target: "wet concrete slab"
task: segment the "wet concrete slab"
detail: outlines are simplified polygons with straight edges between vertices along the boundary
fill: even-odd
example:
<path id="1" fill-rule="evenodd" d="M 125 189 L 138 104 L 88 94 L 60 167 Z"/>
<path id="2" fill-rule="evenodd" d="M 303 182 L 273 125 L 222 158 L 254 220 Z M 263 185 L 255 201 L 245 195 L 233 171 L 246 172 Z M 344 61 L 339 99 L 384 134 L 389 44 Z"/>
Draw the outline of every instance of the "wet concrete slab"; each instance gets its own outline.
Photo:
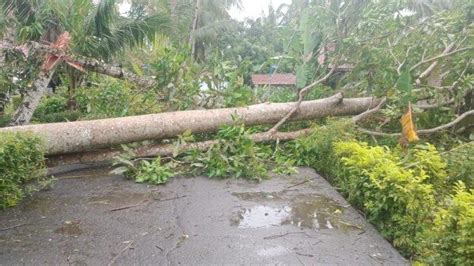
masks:
<path id="1" fill-rule="evenodd" d="M 299 173 L 291 176 L 275 176 L 271 179 L 258 183 L 241 180 L 214 180 L 203 177 L 186 178 L 181 176 L 162 186 L 152 186 L 137 184 L 122 177 L 108 175 L 109 169 L 102 168 L 69 173 L 61 175 L 53 188 L 37 193 L 16 207 L 0 213 L 0 265 L 36 265 L 43 264 L 66 265 L 171 265 L 271 264 L 310 265 L 403 265 L 408 264 L 389 243 L 321 177 L 310 168 L 300 168 Z"/>

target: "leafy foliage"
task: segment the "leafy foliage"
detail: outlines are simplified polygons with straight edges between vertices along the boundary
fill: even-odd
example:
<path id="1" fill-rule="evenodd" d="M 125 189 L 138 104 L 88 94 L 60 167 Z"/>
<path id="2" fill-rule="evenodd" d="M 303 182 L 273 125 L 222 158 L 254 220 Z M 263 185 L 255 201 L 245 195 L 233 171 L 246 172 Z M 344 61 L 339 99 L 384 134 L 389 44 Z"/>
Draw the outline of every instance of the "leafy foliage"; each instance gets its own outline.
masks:
<path id="1" fill-rule="evenodd" d="M 474 189 L 468 190 L 460 180 L 454 187 L 453 195 L 447 198 L 444 206 L 435 213 L 434 226 L 426 231 L 426 243 L 427 247 L 425 256 L 426 262 L 431 264 L 448 265 L 472 265 L 474 262 Z"/>
<path id="2" fill-rule="evenodd" d="M 20 200 L 30 193 L 39 189 L 48 184 L 46 174 L 44 163 L 44 155 L 41 140 L 37 137 L 31 134 L 21 133 L 0 133 L 0 209 L 16 205 Z"/>
<path id="3" fill-rule="evenodd" d="M 321 173 L 326 175 L 328 179 L 331 179 L 338 169 L 338 156 L 333 151 L 333 143 L 340 140 L 350 140 L 354 138 L 355 132 L 353 125 L 349 120 L 330 120 L 324 125 L 318 126 L 314 126 L 313 132 L 309 135 L 284 144 L 282 151 L 283 154 L 286 158 L 294 160 L 296 165 L 305 166 L 310 166 L 316 169 Z"/>
<path id="4" fill-rule="evenodd" d="M 474 142 L 471 142 L 459 144 L 458 146 L 453 147 L 450 151 L 445 153 L 443 157 L 444 157 L 447 162 L 447 170 L 449 178 L 449 183 L 454 183 L 458 181 L 462 181 L 468 189 L 474 189 Z"/>
<path id="5" fill-rule="evenodd" d="M 155 185 L 162 184 L 166 183 L 170 177 L 176 175 L 176 172 L 174 172 L 171 163 L 161 164 L 161 157 L 157 157 L 151 162 L 145 160 L 141 161 L 139 169 L 137 174 L 134 180 L 139 183 L 144 183 L 142 182 L 150 183 Z"/>
<path id="6" fill-rule="evenodd" d="M 152 160 L 151 162 L 147 160 L 135 160 L 131 159 L 136 156 L 131 149 L 123 145 L 124 153 L 114 158 L 113 166 L 118 166 L 110 173 L 123 175 L 134 180 L 138 183 L 149 183 L 155 185 L 163 184 L 167 182 L 170 177 L 174 176 L 179 173 L 174 170 L 174 164 L 170 162 L 163 164 L 160 156 Z"/>
<path id="7" fill-rule="evenodd" d="M 136 93 L 128 83 L 110 79 L 105 79 L 96 86 L 92 87 L 84 87 L 79 89 L 76 93 L 76 97 L 79 108 L 86 118 L 95 118 L 118 117 L 142 114 L 154 112 L 158 112 L 160 108 L 155 99 L 156 95 L 151 91 L 144 93 Z"/>
<path id="8" fill-rule="evenodd" d="M 336 142 L 335 147 L 335 152 L 340 158 L 343 168 L 336 183 L 337 183 L 343 192 L 347 194 L 349 201 L 365 211 L 368 219 L 376 225 L 381 232 L 406 254 L 417 250 L 420 244 L 419 236 L 427 227 L 426 220 L 430 218 L 435 201 L 436 192 L 430 182 L 430 177 L 423 169 L 431 167 L 422 165 L 428 161 L 423 156 L 417 163 L 418 169 L 406 169 L 407 164 L 403 164 L 401 159 L 387 148 L 381 147 L 372 147 L 356 142 Z M 444 165 L 435 165 L 442 170 Z M 440 157 L 438 154 L 431 155 L 432 151 L 428 155 Z"/>
<path id="9" fill-rule="evenodd" d="M 195 154 L 187 159 L 192 161 L 192 167 L 199 169 L 210 177 L 217 177 L 222 178 L 229 177 L 233 177 L 237 178 L 242 177 L 255 180 L 259 180 L 268 177 L 268 170 L 264 160 L 269 156 L 264 153 L 260 147 L 255 144 L 253 140 L 249 137 L 250 131 L 246 130 L 244 126 L 227 126 L 220 129 L 217 134 L 218 142 L 203 154 Z"/>

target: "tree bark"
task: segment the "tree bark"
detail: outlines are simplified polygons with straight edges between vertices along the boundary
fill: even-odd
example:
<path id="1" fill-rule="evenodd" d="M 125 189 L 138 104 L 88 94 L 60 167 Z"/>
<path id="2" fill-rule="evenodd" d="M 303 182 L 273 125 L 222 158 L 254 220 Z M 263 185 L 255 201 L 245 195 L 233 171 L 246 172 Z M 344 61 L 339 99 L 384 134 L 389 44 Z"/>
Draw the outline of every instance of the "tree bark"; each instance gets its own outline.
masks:
<path id="1" fill-rule="evenodd" d="M 125 143 L 154 139 L 159 139 L 175 137 L 187 131 L 195 133 L 214 132 L 224 125 L 229 125 L 237 123 L 242 123 L 248 126 L 252 125 L 273 124 L 279 121 L 295 106 L 295 102 L 288 103 L 267 103 L 237 108 L 230 108 L 203 110 L 182 111 L 136 116 L 88 121 L 81 121 L 22 126 L 0 129 L 0 132 L 34 132 L 45 140 L 46 155 L 62 154 L 85 151 Z M 343 99 L 342 93 L 331 97 L 317 100 L 302 102 L 297 112 L 292 116 L 290 120 L 307 120 L 331 116 L 339 116 L 356 115 L 376 106 L 380 102 L 371 97 L 361 98 Z M 236 122 L 233 117 L 237 117 L 240 121 Z"/>
<path id="2" fill-rule="evenodd" d="M 37 56 L 37 54 L 50 54 L 55 55 L 59 57 L 69 58 L 73 58 L 72 62 L 73 61 L 85 69 L 89 71 L 110 76 L 112 77 L 129 81 L 139 86 L 147 88 L 152 86 L 155 84 L 155 80 L 149 77 L 141 77 L 119 66 L 108 64 L 92 58 L 88 58 L 80 56 L 73 56 L 63 51 L 52 48 L 47 45 L 41 44 L 37 42 L 28 42 L 27 46 L 29 50 L 28 53 L 29 56 L 33 55 Z M 27 47 L 25 46 L 19 47 L 3 45 L 0 45 L 0 48 L 7 49 L 12 51 L 19 52 L 23 53 L 22 48 Z"/>
<path id="3" fill-rule="evenodd" d="M 61 155 L 57 155 L 48 157 L 47 163 L 49 167 L 53 167 L 62 165 L 77 164 L 95 162 L 104 162 L 112 160 L 114 157 L 123 153 L 122 149 L 109 149 L 105 150 L 99 150 L 80 153 L 73 153 Z M 202 151 L 206 151 L 219 141 L 216 140 L 205 141 L 192 143 L 187 143 L 179 146 L 178 151 L 175 145 L 171 144 L 160 144 L 145 146 L 133 149 L 136 158 L 152 157 L 157 156 L 169 156 L 175 153 L 181 154 L 182 153 L 194 149 Z M 250 136 L 255 143 L 262 142 L 273 141 L 278 140 L 283 141 L 292 140 L 307 135 L 311 133 L 311 129 L 304 129 L 299 131 L 287 132 L 278 132 L 271 134 L 266 132 L 262 133 L 257 133 Z"/>
<path id="4" fill-rule="evenodd" d="M 107 75 L 112 77 L 129 81 L 141 87 L 146 88 L 153 86 L 155 84 L 155 80 L 149 77 L 142 77 L 135 74 L 121 67 L 108 64 L 99 61 L 95 59 L 87 58 L 76 57 L 75 61 L 85 69 L 89 71 L 95 72 L 101 74 Z"/>
<path id="5" fill-rule="evenodd" d="M 177 9 L 177 1 L 179 0 L 171 0 L 170 3 L 170 10 L 172 26 L 172 32 L 176 35 L 178 31 L 178 18 L 177 14 L 178 10 Z"/>
<path id="6" fill-rule="evenodd" d="M 44 94 L 54 72 L 48 73 L 44 71 L 40 71 L 37 78 L 33 83 L 32 88 L 28 89 L 25 94 L 21 103 L 15 112 L 9 125 L 10 126 L 15 126 L 27 124 L 29 123 L 36 109 L 39 104 L 41 99 Z"/>
<path id="7" fill-rule="evenodd" d="M 200 11 L 201 7 L 201 0 L 196 0 L 195 8 L 193 16 L 193 21 L 190 34 L 189 37 L 189 44 L 191 47 L 191 58 L 193 58 L 194 60 L 196 49 L 196 42 L 194 34 L 197 29 L 199 18 Z"/>
<path id="8" fill-rule="evenodd" d="M 0 42 L 0 71 L 5 69 L 6 64 L 7 66 L 7 52 L 14 46 L 15 38 L 15 28 L 11 27 L 7 27 L 4 33 Z M 9 103 L 10 99 L 10 94 L 11 92 L 6 90 L 2 91 L 0 89 L 0 116 L 2 115 L 5 108 L 8 103 Z"/>

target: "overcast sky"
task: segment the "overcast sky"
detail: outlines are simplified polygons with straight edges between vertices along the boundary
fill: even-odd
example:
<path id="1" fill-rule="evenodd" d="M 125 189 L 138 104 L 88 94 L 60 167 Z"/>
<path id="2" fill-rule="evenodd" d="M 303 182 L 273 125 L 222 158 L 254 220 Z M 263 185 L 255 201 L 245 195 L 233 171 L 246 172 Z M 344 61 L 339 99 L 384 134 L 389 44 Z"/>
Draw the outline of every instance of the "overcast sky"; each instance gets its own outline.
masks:
<path id="1" fill-rule="evenodd" d="M 272 4 L 275 9 L 284 3 L 290 4 L 292 0 L 242 0 L 242 9 L 240 10 L 236 8 L 232 8 L 230 11 L 231 16 L 235 19 L 241 21 L 246 18 L 250 18 L 254 19 L 261 16 L 263 11 L 266 13 L 270 4 Z"/>
<path id="2" fill-rule="evenodd" d="M 234 7 L 229 11 L 232 17 L 237 20 L 242 21 L 246 18 L 250 18 L 254 19 L 262 16 L 263 12 L 267 13 L 270 3 L 275 9 L 279 7 L 282 3 L 290 4 L 292 0 L 241 0 L 242 4 L 242 8 L 240 9 Z M 131 4 L 126 1 L 119 5 L 119 12 L 122 14 L 126 14 L 130 8 Z"/>

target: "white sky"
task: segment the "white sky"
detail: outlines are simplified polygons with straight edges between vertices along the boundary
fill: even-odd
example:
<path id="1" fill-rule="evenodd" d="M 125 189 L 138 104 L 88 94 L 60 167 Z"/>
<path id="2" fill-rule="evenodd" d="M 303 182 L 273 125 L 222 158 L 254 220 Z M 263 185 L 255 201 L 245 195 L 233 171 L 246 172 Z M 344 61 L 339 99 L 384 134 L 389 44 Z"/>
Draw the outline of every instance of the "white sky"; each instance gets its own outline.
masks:
<path id="1" fill-rule="evenodd" d="M 237 20 L 242 21 L 246 18 L 257 19 L 255 18 L 261 17 L 263 13 L 267 14 L 268 8 L 270 4 L 276 9 L 282 4 L 290 4 L 293 0 L 241 0 L 242 4 L 242 8 L 240 9 L 234 7 L 229 10 L 229 12 L 233 18 Z M 122 15 L 126 13 L 131 8 L 131 4 L 125 1 L 121 4 L 119 4 L 119 11 Z"/>
<path id="2" fill-rule="evenodd" d="M 242 21 L 246 18 L 250 18 L 254 19 L 262 16 L 262 11 L 266 14 L 268 10 L 268 6 L 271 4 L 275 9 L 279 7 L 282 3 L 289 4 L 293 1 L 291 0 L 242 0 L 242 9 L 238 9 L 234 7 L 230 10 L 231 17 L 237 20 Z"/>

